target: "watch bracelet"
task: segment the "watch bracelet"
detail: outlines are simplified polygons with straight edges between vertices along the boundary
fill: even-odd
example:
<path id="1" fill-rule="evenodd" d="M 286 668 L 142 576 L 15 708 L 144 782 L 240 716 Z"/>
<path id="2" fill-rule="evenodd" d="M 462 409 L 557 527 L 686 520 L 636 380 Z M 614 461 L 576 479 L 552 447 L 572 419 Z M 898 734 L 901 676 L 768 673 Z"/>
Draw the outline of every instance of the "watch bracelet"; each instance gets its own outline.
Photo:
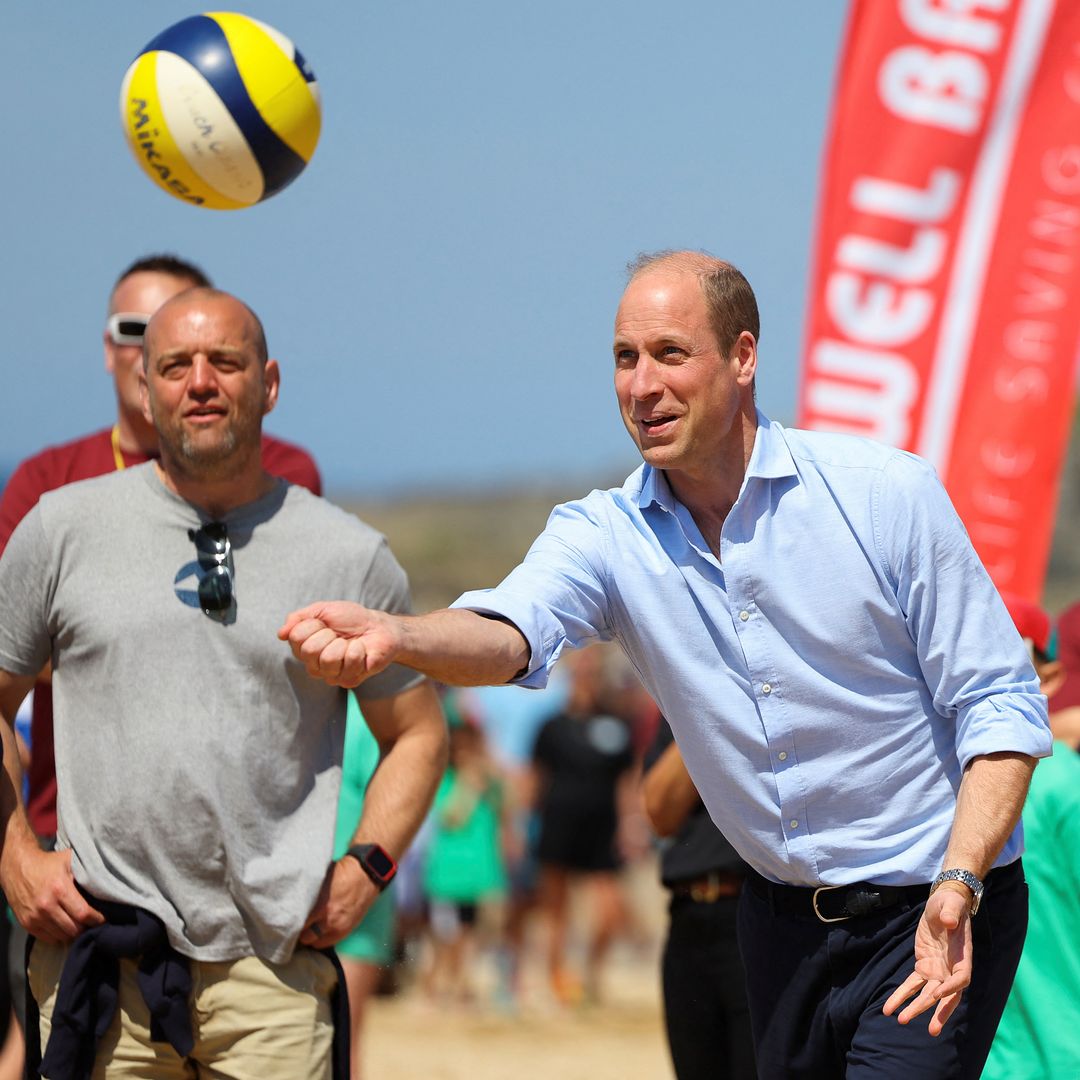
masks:
<path id="1" fill-rule="evenodd" d="M 984 888 L 984 881 L 971 871 L 961 868 L 951 868 L 941 872 L 935 879 L 931 886 L 930 896 L 943 884 L 950 881 L 955 881 L 968 888 L 971 893 L 970 915 L 974 916 L 977 912 L 980 905 Z"/>

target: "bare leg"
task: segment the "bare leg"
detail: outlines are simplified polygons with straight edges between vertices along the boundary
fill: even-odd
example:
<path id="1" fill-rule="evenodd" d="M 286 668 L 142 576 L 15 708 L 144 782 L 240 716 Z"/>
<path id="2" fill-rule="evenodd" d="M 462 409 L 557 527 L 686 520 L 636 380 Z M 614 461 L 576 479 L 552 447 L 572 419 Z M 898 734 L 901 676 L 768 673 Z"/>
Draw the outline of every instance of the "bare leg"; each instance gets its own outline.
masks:
<path id="1" fill-rule="evenodd" d="M 586 961 L 585 986 L 587 995 L 594 1001 L 600 999 L 600 980 L 601 970 L 612 941 L 625 919 L 625 907 L 620 882 L 615 874 L 608 872 L 600 872 L 590 875 L 589 882 L 593 911 L 593 929 Z"/>
<path id="2" fill-rule="evenodd" d="M 380 968 L 374 964 L 342 955 L 340 959 L 345 976 L 350 1008 L 350 1031 L 351 1047 L 350 1080 L 360 1080 L 362 1072 L 361 1038 L 366 1004 L 377 987 L 380 975 Z"/>
<path id="3" fill-rule="evenodd" d="M 10 1017 L 7 1035 L 0 1053 L 0 1080 L 19 1080 L 23 1075 L 25 1048 L 23 1034 L 13 1010 Z"/>
<path id="4" fill-rule="evenodd" d="M 450 998 L 459 1003 L 469 1003 L 473 997 L 468 968 L 468 961 L 472 953 L 471 946 L 473 934 L 470 928 L 463 925 L 460 929 L 458 935 L 449 947 L 448 966 Z"/>
<path id="5" fill-rule="evenodd" d="M 548 928 L 548 968 L 552 989 L 558 999 L 567 1004 L 576 1002 L 580 997 L 580 988 L 565 966 L 565 958 L 569 919 L 569 874 L 564 868 L 544 864 L 541 869 L 540 882 L 540 900 Z"/>

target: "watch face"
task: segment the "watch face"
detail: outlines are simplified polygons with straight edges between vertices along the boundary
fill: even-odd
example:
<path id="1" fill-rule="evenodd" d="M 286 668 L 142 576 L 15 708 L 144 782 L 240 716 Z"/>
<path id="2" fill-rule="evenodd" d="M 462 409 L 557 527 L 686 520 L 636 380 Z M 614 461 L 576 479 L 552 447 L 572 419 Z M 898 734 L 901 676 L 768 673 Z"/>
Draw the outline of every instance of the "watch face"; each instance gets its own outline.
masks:
<path id="1" fill-rule="evenodd" d="M 396 868 L 395 864 L 388 854 L 380 847 L 372 844 L 365 853 L 365 859 L 370 868 L 381 878 L 387 878 L 392 875 Z"/>

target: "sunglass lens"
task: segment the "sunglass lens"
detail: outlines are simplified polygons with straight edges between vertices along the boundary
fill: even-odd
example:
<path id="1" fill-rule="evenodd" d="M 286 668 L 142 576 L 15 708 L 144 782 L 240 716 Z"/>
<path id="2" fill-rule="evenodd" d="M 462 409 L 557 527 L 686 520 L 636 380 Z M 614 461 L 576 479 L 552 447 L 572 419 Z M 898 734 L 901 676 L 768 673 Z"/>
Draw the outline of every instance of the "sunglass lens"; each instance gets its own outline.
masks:
<path id="1" fill-rule="evenodd" d="M 223 565 L 217 565 L 212 568 L 200 579 L 198 587 L 198 594 L 200 605 L 205 612 L 218 612 L 227 610 L 230 606 L 232 601 L 232 578 L 229 569 Z"/>
<path id="2" fill-rule="evenodd" d="M 189 536 L 195 545 L 199 556 L 200 564 L 212 566 L 220 564 L 229 556 L 230 546 L 226 527 L 223 523 L 211 522 L 196 530 L 189 530 Z"/>
<path id="3" fill-rule="evenodd" d="M 225 611 L 231 606 L 233 594 L 230 560 L 231 548 L 226 525 L 220 522 L 210 522 L 197 529 L 189 529 L 189 538 L 194 542 L 200 566 L 205 572 L 198 583 L 198 596 L 202 610 L 208 613 Z"/>
<path id="4" fill-rule="evenodd" d="M 125 338 L 137 338 L 141 340 L 145 334 L 146 322 L 139 320 L 121 320 L 116 324 L 118 334 Z"/>

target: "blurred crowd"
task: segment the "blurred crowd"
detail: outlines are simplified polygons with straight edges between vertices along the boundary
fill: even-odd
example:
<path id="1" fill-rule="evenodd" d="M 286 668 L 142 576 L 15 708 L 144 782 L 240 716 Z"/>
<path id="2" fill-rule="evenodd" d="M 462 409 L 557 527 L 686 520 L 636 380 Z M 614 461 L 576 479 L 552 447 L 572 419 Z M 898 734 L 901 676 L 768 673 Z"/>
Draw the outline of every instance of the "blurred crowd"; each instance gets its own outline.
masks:
<path id="1" fill-rule="evenodd" d="M 566 658 L 548 690 L 537 692 L 507 686 L 446 691 L 443 702 L 450 730 L 450 761 L 427 821 L 401 867 L 395 887 L 400 938 L 395 947 L 401 976 L 416 979 L 423 993 L 437 1003 L 517 1008 L 523 996 L 522 959 L 526 941 L 541 941 L 548 997 L 564 1006 L 602 998 L 604 961 L 615 936 L 633 932 L 631 909 L 623 894 L 623 868 L 650 853 L 650 839 L 638 795 L 642 754 L 658 723 L 659 713 L 610 651 L 598 646 Z M 588 912 L 585 949 L 571 948 L 571 912 Z"/>
<path id="2" fill-rule="evenodd" d="M 393 903 L 392 919 L 376 908 L 339 950 L 349 982 L 357 1046 L 362 1045 L 363 1012 L 371 994 L 407 991 L 437 1007 L 514 1013 L 529 1006 L 573 1007 L 603 1000 L 604 968 L 612 943 L 620 936 L 635 942 L 643 935 L 626 894 L 625 867 L 651 856 L 652 838 L 641 809 L 640 778 L 643 753 L 659 725 L 659 712 L 614 650 L 596 646 L 561 660 L 550 687 L 543 691 L 496 687 L 445 690 L 442 700 L 450 732 L 449 763 L 429 815 L 380 905 Z M 347 736 L 346 791 L 361 786 L 376 760 L 349 759 L 354 736 Z M 349 835 L 361 808 L 356 803 L 338 819 L 340 837 Z M 525 977 L 526 953 L 543 977 Z M 350 730 L 364 728 L 358 709 L 350 712 Z"/>

